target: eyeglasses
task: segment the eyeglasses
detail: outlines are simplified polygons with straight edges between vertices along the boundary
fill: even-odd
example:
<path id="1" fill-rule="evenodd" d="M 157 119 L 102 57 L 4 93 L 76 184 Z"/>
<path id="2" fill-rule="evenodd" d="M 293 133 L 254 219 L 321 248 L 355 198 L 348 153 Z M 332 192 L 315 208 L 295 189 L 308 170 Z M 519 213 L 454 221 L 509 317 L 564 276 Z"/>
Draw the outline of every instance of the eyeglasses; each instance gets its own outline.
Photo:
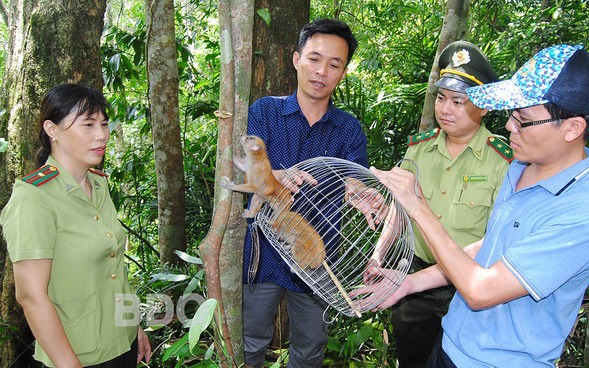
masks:
<path id="1" fill-rule="evenodd" d="M 509 118 L 512 122 L 516 130 L 520 133 L 524 130 L 522 129 L 528 127 L 538 125 L 551 122 L 557 122 L 562 120 L 564 119 L 558 118 L 554 118 L 534 121 L 526 122 L 525 123 L 520 120 L 513 115 L 513 111 L 511 112 L 510 113 Z"/>

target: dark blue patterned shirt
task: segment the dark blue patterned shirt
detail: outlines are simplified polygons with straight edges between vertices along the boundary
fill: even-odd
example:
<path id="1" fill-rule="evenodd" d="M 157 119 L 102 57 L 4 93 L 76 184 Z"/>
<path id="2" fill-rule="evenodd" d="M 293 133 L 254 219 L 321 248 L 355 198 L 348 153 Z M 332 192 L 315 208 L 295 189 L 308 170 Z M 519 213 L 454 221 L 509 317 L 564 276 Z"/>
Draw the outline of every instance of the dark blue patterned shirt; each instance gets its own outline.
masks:
<path id="1" fill-rule="evenodd" d="M 288 168 L 304 160 L 322 156 L 335 157 L 355 162 L 365 167 L 368 165 L 366 146 L 367 140 L 357 119 L 334 106 L 331 102 L 325 115 L 311 127 L 299 107 L 295 92 L 292 96 L 263 97 L 252 104 L 249 110 L 248 121 L 248 134 L 260 136 L 265 143 L 272 168 L 276 170 Z M 258 231 L 260 244 L 260 260 L 256 276 L 252 283 L 273 283 L 296 292 L 310 293 L 311 289 L 293 272 L 263 235 L 261 231 Z M 250 220 L 245 238 L 243 278 L 244 283 L 248 283 L 248 269 L 251 260 L 252 244 Z"/>

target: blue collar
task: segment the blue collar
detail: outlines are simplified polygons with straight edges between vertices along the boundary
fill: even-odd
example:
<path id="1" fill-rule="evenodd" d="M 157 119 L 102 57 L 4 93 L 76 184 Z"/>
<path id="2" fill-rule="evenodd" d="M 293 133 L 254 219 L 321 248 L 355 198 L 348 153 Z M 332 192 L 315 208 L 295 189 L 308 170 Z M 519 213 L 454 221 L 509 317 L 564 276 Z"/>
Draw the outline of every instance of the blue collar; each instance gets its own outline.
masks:
<path id="1" fill-rule="evenodd" d="M 286 97 L 286 100 L 281 113 L 282 113 L 283 117 L 297 112 L 303 116 L 304 116 L 301 109 L 296 97 L 297 89 L 293 94 Z M 330 98 L 327 112 L 324 115 L 317 123 L 328 121 L 336 125 L 340 126 L 344 123 L 339 119 L 335 119 L 334 115 L 338 113 L 338 109 L 334 105 L 331 98 Z"/>
<path id="2" fill-rule="evenodd" d="M 589 149 L 585 147 L 584 149 L 588 157 L 582 160 L 547 179 L 538 182 L 535 186 L 540 186 L 549 192 L 556 196 L 558 196 L 577 181 L 588 175 L 589 175 Z M 513 163 L 516 175 L 510 177 L 512 187 L 514 190 L 521 175 L 528 164 L 515 159 Z"/>

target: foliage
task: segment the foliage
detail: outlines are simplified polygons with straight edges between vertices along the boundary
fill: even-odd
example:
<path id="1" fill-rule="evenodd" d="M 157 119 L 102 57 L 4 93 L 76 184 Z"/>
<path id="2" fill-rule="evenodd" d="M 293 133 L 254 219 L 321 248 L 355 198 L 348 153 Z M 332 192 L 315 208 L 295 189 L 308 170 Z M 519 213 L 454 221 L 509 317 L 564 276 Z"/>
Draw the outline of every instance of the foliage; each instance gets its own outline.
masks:
<path id="1" fill-rule="evenodd" d="M 150 120 L 149 122 L 145 62 L 146 26 L 142 4 L 134 2 L 109 3 L 109 13 L 103 36 L 102 48 L 105 91 L 111 105 L 110 118 L 114 144 L 110 148 L 105 169 L 110 176 L 112 196 L 121 219 L 130 234 L 129 251 L 131 279 L 138 280 L 137 291 L 143 301 L 148 295 L 164 293 L 176 302 L 185 294 L 205 295 L 204 270 L 172 269 L 160 266 L 157 245 L 157 194 Z M 196 247 L 205 235 L 211 219 L 216 147 L 216 127 L 213 113 L 216 108 L 219 94 L 219 50 L 216 21 L 216 3 L 212 1 L 187 1 L 176 8 L 177 49 L 180 84 L 179 96 L 185 178 L 189 250 L 190 254 L 198 254 Z M 193 331 L 192 341 L 182 324 L 176 321 L 151 330 L 150 337 L 158 350 L 154 356 L 156 366 L 178 366 L 190 363 L 194 366 L 212 366 L 215 359 L 210 332 L 198 344 Z M 201 334 L 209 323 L 201 324 Z M 125 18 L 125 14 L 133 14 L 132 18 Z M 200 321 L 196 315 L 192 321 Z"/>
<path id="2" fill-rule="evenodd" d="M 151 366 L 166 367 L 218 367 L 219 352 L 214 349 L 213 330 L 218 328 L 212 323 L 214 314 L 219 312 L 217 300 L 207 299 L 204 290 L 204 270 L 202 266 L 202 260 L 198 257 L 177 251 L 178 256 L 186 262 L 186 266 L 179 268 L 165 268 L 153 269 L 147 280 L 148 274 L 144 272 L 138 272 L 134 276 L 139 280 L 137 292 L 141 299 L 146 301 L 141 305 L 143 319 L 147 326 L 154 352 Z"/>
<path id="3" fill-rule="evenodd" d="M 389 360 L 394 350 L 394 346 L 390 346 L 387 328 L 390 326 L 389 313 L 365 313 L 362 318 L 353 320 L 342 318 L 335 319 L 333 323 L 329 326 L 330 333 L 324 363 L 332 367 L 382 367 L 389 366 Z"/>
<path id="4" fill-rule="evenodd" d="M 147 117 L 147 85 L 145 81 L 145 52 L 146 28 L 144 19 L 140 17 L 133 23 L 127 21 L 108 23 L 105 28 L 102 46 L 105 91 L 112 106 L 111 117 L 114 145 L 109 153 L 106 171 L 110 174 L 113 198 L 123 221 L 134 231 L 133 235 L 141 241 L 135 253 L 142 255 L 142 262 L 144 266 L 158 262 L 152 249 L 144 249 L 146 244 L 157 244 L 157 217 L 156 184 L 150 122 Z M 216 108 L 218 97 L 218 78 L 219 48 L 216 32 L 215 6 L 213 2 L 193 2 L 185 2 L 185 8 L 176 8 L 176 15 L 178 63 L 180 75 L 180 94 L 182 138 L 185 161 L 187 206 L 190 244 L 197 244 L 204 236 L 212 211 L 211 197 L 214 180 L 214 166 L 216 138 L 213 112 Z M 142 14 L 135 6 L 129 11 Z M 152 254 L 151 258 L 144 258 L 144 254 Z"/>
<path id="5" fill-rule="evenodd" d="M 586 341 L 586 335 L 588 328 L 589 304 L 589 296 L 587 293 L 579 312 L 575 326 L 567 339 L 560 359 L 557 364 L 558 367 L 585 367 L 588 360 L 589 362 L 589 357 L 584 356 L 587 349 L 585 345 Z"/>
<path id="6" fill-rule="evenodd" d="M 3 321 L 0 325 L 0 342 L 4 343 L 10 340 L 15 333 L 17 333 L 16 329 L 9 324 Z"/>

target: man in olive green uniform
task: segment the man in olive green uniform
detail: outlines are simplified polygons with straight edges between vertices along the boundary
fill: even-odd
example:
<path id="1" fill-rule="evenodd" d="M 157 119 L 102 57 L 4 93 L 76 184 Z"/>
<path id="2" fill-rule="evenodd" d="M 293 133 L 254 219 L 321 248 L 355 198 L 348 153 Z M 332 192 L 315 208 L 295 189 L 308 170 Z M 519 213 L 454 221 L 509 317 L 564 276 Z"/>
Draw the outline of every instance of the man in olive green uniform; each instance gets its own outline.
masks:
<path id="1" fill-rule="evenodd" d="M 468 87 L 494 82 L 497 78 L 488 60 L 476 46 L 464 41 L 457 41 L 447 46 L 440 55 L 439 62 L 441 76 L 436 85 L 438 89 L 435 105 L 435 115 L 440 128 L 409 137 L 409 145 L 405 158 L 413 160 L 418 168 L 418 179 L 428 203 L 453 239 L 463 248 L 485 236 L 487 221 L 490 215 L 494 201 L 512 157 L 509 145 L 493 134 L 482 125 L 482 118 L 488 112 L 472 104 L 465 92 Z M 455 290 L 451 285 L 408 296 L 392 308 L 393 333 L 396 339 L 398 359 L 401 368 L 416 367 L 425 367 L 434 343 L 440 329 L 441 318 L 445 315 Z M 414 224 L 415 236 L 415 256 L 410 272 L 415 272 L 436 263 L 416 225 Z M 414 165 L 405 161 L 403 167 L 409 170 L 415 170 Z"/>

